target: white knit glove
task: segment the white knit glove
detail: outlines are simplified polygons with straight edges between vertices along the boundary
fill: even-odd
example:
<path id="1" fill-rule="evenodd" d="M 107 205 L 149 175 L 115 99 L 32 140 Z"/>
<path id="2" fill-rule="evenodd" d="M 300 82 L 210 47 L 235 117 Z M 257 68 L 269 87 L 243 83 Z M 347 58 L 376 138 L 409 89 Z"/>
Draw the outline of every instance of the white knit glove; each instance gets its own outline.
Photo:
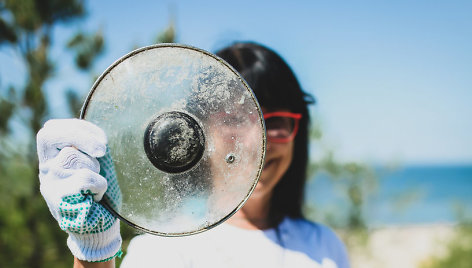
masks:
<path id="1" fill-rule="evenodd" d="M 107 148 L 107 141 L 105 133 L 97 126 L 87 121 L 76 119 L 59 119 L 46 122 L 43 128 L 37 133 L 37 149 L 39 161 L 39 170 L 40 190 L 54 218 L 58 221 L 60 228 L 69 234 L 67 244 L 73 255 L 79 259 L 92 262 L 105 261 L 121 254 L 121 238 L 118 220 L 98 202 L 103 198 L 116 210 L 121 206 L 121 194 L 116 179 L 113 163 Z"/>

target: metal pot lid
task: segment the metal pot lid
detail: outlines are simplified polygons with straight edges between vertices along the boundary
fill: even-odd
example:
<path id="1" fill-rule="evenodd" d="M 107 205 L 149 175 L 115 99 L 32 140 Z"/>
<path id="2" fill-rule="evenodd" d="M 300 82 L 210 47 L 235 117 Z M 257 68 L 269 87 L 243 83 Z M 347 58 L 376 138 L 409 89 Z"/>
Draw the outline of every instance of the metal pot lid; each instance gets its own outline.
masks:
<path id="1" fill-rule="evenodd" d="M 266 145 L 264 123 L 261 110 L 252 91 L 241 76 L 228 64 L 217 56 L 197 48 L 175 44 L 160 44 L 135 50 L 119 59 L 102 74 L 92 88 L 81 111 L 81 118 L 93 122 L 104 130 L 108 138 L 108 144 L 115 168 L 122 199 L 120 207 L 103 204 L 118 218 L 136 228 L 149 233 L 166 236 L 178 236 L 198 233 L 211 228 L 224 221 L 241 208 L 256 186 L 263 165 Z"/>

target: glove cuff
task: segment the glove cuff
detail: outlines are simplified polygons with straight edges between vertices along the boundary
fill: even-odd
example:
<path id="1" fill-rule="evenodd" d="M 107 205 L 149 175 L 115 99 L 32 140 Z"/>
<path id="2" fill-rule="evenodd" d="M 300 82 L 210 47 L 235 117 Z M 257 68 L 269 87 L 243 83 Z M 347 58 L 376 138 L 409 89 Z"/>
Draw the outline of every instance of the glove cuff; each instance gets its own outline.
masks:
<path id="1" fill-rule="evenodd" d="M 74 256 L 80 260 L 95 262 L 105 261 L 110 259 L 121 252 L 122 239 L 120 233 L 120 226 L 119 221 L 117 218 L 112 226 L 104 232 L 88 234 L 78 234 L 69 232 L 69 236 L 67 240 L 67 245 Z"/>

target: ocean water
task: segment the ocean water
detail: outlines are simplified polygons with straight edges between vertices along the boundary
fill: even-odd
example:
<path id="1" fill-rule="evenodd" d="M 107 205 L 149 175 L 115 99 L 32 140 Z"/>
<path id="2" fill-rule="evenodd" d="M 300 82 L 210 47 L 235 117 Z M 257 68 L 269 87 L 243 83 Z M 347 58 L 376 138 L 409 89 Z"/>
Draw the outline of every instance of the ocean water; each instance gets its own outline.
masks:
<path id="1" fill-rule="evenodd" d="M 377 183 L 365 185 L 374 188 L 366 192 L 366 197 L 363 201 L 363 214 L 369 226 L 377 226 L 411 224 L 446 223 L 456 222 L 463 217 L 472 218 L 472 165 L 450 166 L 444 165 L 442 166 L 407 166 L 395 169 L 375 168 L 378 178 Z M 307 183 L 306 202 L 311 206 L 315 207 L 315 211 L 320 215 L 330 214 L 335 217 L 344 217 L 347 213 L 349 204 L 343 180 L 333 180 L 326 174 L 320 173 Z"/>

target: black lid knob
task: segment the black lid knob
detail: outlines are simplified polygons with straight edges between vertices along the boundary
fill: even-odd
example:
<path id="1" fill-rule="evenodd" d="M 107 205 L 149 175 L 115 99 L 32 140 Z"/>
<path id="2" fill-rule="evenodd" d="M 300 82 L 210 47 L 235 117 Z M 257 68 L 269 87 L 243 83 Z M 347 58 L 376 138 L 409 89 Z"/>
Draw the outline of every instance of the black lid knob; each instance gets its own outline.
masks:
<path id="1" fill-rule="evenodd" d="M 203 155 L 205 144 L 205 139 L 202 129 L 196 120 L 184 112 L 172 111 L 160 115 L 147 126 L 144 137 L 144 148 L 148 158 L 155 167 L 165 172 L 172 173 L 179 173 L 187 170 L 196 165 Z"/>

